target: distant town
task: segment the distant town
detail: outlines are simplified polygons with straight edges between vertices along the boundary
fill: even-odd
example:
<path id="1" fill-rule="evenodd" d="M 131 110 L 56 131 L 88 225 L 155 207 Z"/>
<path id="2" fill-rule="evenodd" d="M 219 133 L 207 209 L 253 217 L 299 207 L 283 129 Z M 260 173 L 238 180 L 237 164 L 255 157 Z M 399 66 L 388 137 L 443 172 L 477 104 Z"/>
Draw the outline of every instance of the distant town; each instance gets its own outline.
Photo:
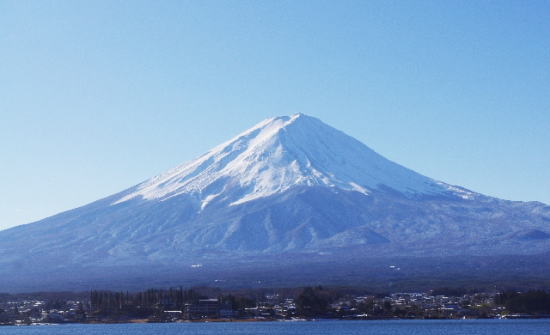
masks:
<path id="1" fill-rule="evenodd" d="M 513 291 L 487 293 L 477 292 L 464 292 L 454 289 L 438 289 L 427 292 L 374 294 L 362 293 L 359 289 L 323 287 L 319 286 L 288 289 L 255 289 L 230 292 L 212 288 L 199 288 L 189 289 L 175 288 L 164 290 L 152 289 L 141 292 L 94 291 L 83 293 L 0 294 L 0 325 L 32 325 L 70 323 L 106 323 L 232 321 L 300 321 L 319 319 L 365 320 L 396 319 L 459 319 L 492 318 L 550 318 L 550 294 L 540 290 L 523 292 Z"/>

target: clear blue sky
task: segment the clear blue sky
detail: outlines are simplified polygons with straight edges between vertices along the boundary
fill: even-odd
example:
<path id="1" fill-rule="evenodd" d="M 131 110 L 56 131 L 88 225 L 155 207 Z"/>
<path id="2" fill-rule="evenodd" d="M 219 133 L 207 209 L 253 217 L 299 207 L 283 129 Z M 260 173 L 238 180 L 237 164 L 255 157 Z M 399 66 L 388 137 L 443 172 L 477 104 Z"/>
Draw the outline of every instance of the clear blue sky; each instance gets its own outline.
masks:
<path id="1" fill-rule="evenodd" d="M 220 1 L 44 1 L 0 0 L 0 173 L 3 181 L 0 193 L 0 229 L 32 221 L 102 198 L 193 158 L 265 118 L 299 112 L 315 116 L 357 138 L 386 157 L 431 177 L 505 199 L 550 202 L 550 1 Z"/>

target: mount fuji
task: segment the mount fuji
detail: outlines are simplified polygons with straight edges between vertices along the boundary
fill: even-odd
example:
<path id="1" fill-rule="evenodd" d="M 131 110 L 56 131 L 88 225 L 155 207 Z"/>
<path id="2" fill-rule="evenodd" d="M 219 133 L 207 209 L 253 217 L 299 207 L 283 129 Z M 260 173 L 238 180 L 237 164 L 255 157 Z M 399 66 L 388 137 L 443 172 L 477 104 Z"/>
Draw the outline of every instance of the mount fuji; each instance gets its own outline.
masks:
<path id="1" fill-rule="evenodd" d="M 519 275 L 545 276 L 550 273 L 550 262 L 544 261 L 550 253 L 550 206 L 537 202 L 521 202 L 501 200 L 426 177 L 386 159 L 360 142 L 312 117 L 297 114 L 267 119 L 194 160 L 121 192 L 81 207 L 32 223 L 0 231 L 0 288 L 7 290 L 108 288 L 182 284 L 231 285 L 290 285 L 293 279 L 296 283 L 340 283 L 359 282 L 367 278 L 383 281 L 417 277 L 432 277 L 442 273 L 451 275 L 487 271 L 487 279 L 495 275 L 494 269 L 505 269 Z"/>

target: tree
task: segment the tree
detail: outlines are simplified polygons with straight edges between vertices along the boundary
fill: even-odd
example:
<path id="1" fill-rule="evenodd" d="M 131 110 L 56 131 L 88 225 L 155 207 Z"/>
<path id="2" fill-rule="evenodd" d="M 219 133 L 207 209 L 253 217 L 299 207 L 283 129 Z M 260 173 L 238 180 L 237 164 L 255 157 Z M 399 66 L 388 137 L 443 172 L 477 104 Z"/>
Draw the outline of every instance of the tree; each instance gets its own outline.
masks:
<path id="1" fill-rule="evenodd" d="M 540 290 L 538 291 L 529 291 L 524 293 L 506 292 L 498 295 L 495 300 L 497 304 L 504 305 L 510 311 L 516 313 L 550 313 L 550 294 Z"/>
<path id="2" fill-rule="evenodd" d="M 295 302 L 296 306 L 296 310 L 298 315 L 308 317 L 314 317 L 318 316 L 323 315 L 327 312 L 329 304 L 326 298 L 321 294 L 322 288 L 315 290 L 310 287 L 306 287 L 303 291 L 297 298 Z"/>

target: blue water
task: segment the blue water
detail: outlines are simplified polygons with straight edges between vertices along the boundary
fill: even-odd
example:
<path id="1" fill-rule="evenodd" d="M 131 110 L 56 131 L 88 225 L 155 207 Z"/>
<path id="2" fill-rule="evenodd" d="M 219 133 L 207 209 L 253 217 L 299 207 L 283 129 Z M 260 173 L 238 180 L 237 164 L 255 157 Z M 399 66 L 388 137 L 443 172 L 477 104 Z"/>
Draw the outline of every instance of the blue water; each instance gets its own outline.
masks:
<path id="1" fill-rule="evenodd" d="M 159 324 L 126 324 L 104 325 L 80 325 L 76 324 L 64 325 L 42 326 L 0 327 L 0 335 L 18 334 L 41 335 L 146 335 L 152 334 L 157 335 L 209 335 L 214 334 L 235 335 L 240 334 L 253 335 L 298 334 L 302 335 L 325 334 L 352 335 L 366 334 L 373 335 L 433 335 L 437 334 L 452 335 L 458 334 L 465 335 L 550 335 L 550 320 L 406 320 L 401 321 L 326 321 L 304 322 L 259 322 L 253 323 L 245 322 L 223 323 L 181 323 Z"/>

